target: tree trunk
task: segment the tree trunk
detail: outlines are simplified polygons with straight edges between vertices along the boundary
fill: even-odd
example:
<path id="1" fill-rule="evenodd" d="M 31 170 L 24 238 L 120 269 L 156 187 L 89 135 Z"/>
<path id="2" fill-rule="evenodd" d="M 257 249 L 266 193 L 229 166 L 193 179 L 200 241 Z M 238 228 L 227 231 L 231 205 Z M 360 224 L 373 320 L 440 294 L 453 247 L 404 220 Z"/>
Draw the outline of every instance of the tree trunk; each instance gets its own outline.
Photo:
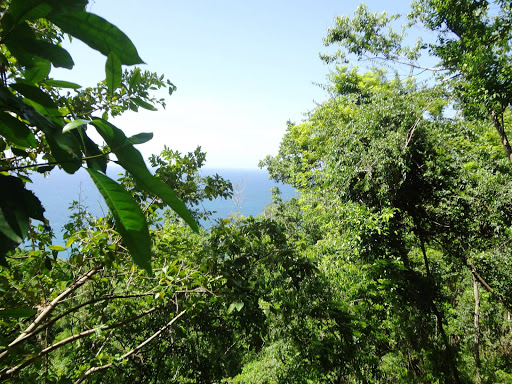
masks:
<path id="1" fill-rule="evenodd" d="M 480 369 L 481 371 L 481 363 L 479 349 L 479 345 L 480 327 L 479 323 L 480 309 L 480 303 L 478 285 L 478 281 L 474 274 L 472 275 L 473 281 L 473 285 L 475 305 L 474 316 L 474 332 L 475 330 L 474 339 L 474 348 L 475 370 L 475 383 L 480 384 L 481 382 Z"/>
<path id="2" fill-rule="evenodd" d="M 445 349 L 446 357 L 450 367 L 455 383 L 459 384 L 461 383 L 455 357 L 453 352 L 451 346 L 448 336 L 445 331 L 443 323 L 443 317 L 437 308 L 435 300 L 431 300 L 431 307 L 436 319 L 443 341 L 445 345 Z M 431 279 L 432 278 L 424 241 L 418 228 L 418 233 L 417 235 L 420 242 L 421 251 L 422 251 L 427 278 Z"/>
<path id="3" fill-rule="evenodd" d="M 507 154 L 508 159 L 512 164 L 512 148 L 506 134 L 505 129 L 502 117 L 500 122 L 500 119 L 493 110 L 489 108 L 489 112 L 490 114 L 495 128 L 500 137 L 500 139 Z"/>

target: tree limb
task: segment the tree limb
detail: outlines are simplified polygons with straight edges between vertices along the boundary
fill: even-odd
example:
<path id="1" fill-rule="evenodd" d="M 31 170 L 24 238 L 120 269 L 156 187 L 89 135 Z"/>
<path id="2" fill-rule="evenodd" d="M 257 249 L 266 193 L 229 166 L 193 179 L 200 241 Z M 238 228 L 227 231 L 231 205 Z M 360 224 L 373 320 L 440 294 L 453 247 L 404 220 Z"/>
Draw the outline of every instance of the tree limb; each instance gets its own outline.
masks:
<path id="1" fill-rule="evenodd" d="M 129 357 L 134 354 L 148 344 L 157 337 L 164 331 L 171 326 L 183 315 L 187 312 L 184 310 L 177 315 L 168 323 L 163 327 L 161 328 L 150 337 L 136 347 L 119 358 L 118 361 L 121 361 Z M 105 365 L 96 367 L 92 367 L 84 373 L 84 375 L 77 380 L 74 384 L 78 384 L 83 382 L 86 378 L 88 376 L 96 372 L 110 368 L 114 365 L 114 363 L 110 363 Z"/>
<path id="2" fill-rule="evenodd" d="M 7 346 L 10 348 L 14 347 L 20 343 L 33 335 L 35 330 L 51 313 L 60 302 L 66 297 L 80 287 L 95 274 L 104 267 L 101 265 L 97 265 L 82 275 L 77 279 L 67 288 L 62 292 L 51 302 L 45 308 L 33 322 L 14 340 Z M 8 353 L 8 349 L 4 349 L 0 354 L 0 359 L 4 358 Z"/>
<path id="3" fill-rule="evenodd" d="M 59 348 L 74 341 L 85 337 L 98 331 L 104 331 L 120 327 L 130 323 L 150 314 L 159 309 L 163 306 L 156 306 L 138 315 L 132 317 L 120 322 L 108 325 L 105 325 L 87 330 L 62 340 L 42 350 L 36 355 L 34 355 L 20 364 L 9 369 L 0 375 L 0 382 L 12 376 L 22 369 L 30 364 L 35 360 L 46 355 L 54 350 Z"/>

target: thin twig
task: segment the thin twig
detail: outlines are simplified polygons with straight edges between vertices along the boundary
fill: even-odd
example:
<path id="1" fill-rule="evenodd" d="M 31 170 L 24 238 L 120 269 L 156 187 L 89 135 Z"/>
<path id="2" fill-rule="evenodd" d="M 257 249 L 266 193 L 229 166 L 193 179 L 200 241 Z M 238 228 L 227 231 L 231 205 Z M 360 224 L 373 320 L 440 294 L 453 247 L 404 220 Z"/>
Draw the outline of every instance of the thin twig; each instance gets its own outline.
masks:
<path id="1" fill-rule="evenodd" d="M 186 313 L 186 310 L 183 310 L 177 315 L 168 323 L 163 327 L 161 328 L 150 337 L 133 349 L 122 356 L 116 361 L 120 362 L 129 357 L 137 352 L 157 337 L 168 328 L 174 324 L 178 319 Z M 114 363 L 111 363 L 96 367 L 92 367 L 87 371 L 85 372 L 83 376 L 78 379 L 74 384 L 79 384 L 85 380 L 87 376 L 91 375 L 93 373 L 110 368 L 114 365 Z"/>
<path id="2" fill-rule="evenodd" d="M 45 308 L 33 322 L 14 340 L 7 346 L 10 348 L 14 347 L 31 336 L 36 328 L 45 320 L 62 300 L 85 283 L 95 274 L 102 269 L 102 265 L 97 265 L 74 281 L 71 285 L 62 292 L 51 302 Z M 9 350 L 5 349 L 0 354 L 0 359 L 6 356 Z"/>

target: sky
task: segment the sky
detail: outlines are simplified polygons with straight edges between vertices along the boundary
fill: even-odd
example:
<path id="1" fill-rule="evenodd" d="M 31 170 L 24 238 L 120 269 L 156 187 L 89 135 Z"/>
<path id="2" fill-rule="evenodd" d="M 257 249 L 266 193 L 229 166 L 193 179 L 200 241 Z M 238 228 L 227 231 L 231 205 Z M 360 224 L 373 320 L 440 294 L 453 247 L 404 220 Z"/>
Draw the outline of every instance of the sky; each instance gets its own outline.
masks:
<path id="1" fill-rule="evenodd" d="M 199 145 L 207 154 L 206 168 L 257 168 L 258 162 L 266 156 L 276 154 L 288 120 L 299 123 L 305 119 L 304 113 L 313 110 L 316 104 L 326 99 L 326 94 L 317 84 L 325 84 L 329 68 L 319 58 L 319 52 L 327 52 L 322 40 L 337 15 L 353 14 L 360 1 L 348 0 L 272 0 L 249 1 L 231 0 L 197 0 L 185 1 L 163 0 L 90 0 L 88 11 L 103 17 L 121 29 L 132 40 L 146 64 L 141 68 L 166 75 L 177 87 L 177 91 L 167 99 L 167 108 L 156 112 L 142 110 L 138 113 L 128 113 L 111 121 L 128 135 L 144 132 L 153 132 L 154 139 L 138 148 L 146 158 L 161 151 L 164 145 L 183 153 L 192 151 Z M 91 86 L 104 79 L 105 58 L 77 40 L 65 46 L 76 61 L 72 71 L 58 69 L 52 72 L 53 77 L 60 80 L 74 81 L 84 86 Z M 408 13 L 407 1 L 386 2 L 366 1 L 371 10 L 379 12 Z"/>

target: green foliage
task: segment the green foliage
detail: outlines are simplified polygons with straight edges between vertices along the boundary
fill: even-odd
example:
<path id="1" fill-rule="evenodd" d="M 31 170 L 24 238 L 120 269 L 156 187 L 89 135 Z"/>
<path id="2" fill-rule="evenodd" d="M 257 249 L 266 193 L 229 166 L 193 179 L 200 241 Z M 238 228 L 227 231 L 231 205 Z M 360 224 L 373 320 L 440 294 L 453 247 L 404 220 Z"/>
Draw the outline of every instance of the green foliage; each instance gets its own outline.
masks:
<path id="1" fill-rule="evenodd" d="M 355 322 L 351 324 L 355 346 L 347 345 L 341 348 L 344 354 L 353 354 L 340 376 L 350 382 L 462 382 L 473 375 L 474 361 L 461 358 L 472 354 L 472 309 L 458 305 L 460 294 L 472 287 L 466 276 L 475 268 L 482 278 L 493 287 L 493 295 L 486 298 L 496 310 L 503 311 L 500 301 L 508 305 L 508 262 L 493 263 L 495 251 L 508 260 L 511 249 L 503 243 L 512 215 L 508 186 L 512 182 L 509 168 L 496 150 L 499 143 L 492 135 L 488 123 L 479 124 L 445 117 L 442 108 L 452 102 L 442 87 L 421 88 L 411 81 L 387 80 L 384 71 L 361 73 L 345 68 L 339 68 L 330 76 L 332 97 L 317 108 L 302 125 L 289 125 L 277 156 L 266 158 L 262 163 L 274 178 L 288 182 L 299 189 L 300 198 L 269 211 L 293 230 L 289 233 L 318 264 L 334 294 L 331 300 L 339 306 L 345 305 Z M 507 337 L 501 330 L 486 334 L 490 343 Z M 323 372 L 326 378 L 335 371 L 328 363 Z M 312 359 L 307 359 L 304 371 L 312 371 Z M 335 354 L 335 346 L 329 346 L 329 354 Z M 464 324 L 459 317 L 470 316 Z"/>
<path id="2" fill-rule="evenodd" d="M 504 382 L 512 376 L 510 333 L 512 250 L 508 240 L 512 226 L 512 172 L 501 148 L 507 148 L 505 127 L 510 124 L 510 5 L 504 1 L 416 2 L 408 19 L 438 33 L 438 41 L 406 47 L 405 32 L 392 29 L 399 16 L 378 15 L 361 6 L 354 17 L 339 17 L 325 39 L 326 45 L 339 44 L 341 51 L 323 58 L 327 61 L 346 60 L 353 56 L 376 63 L 408 64 L 414 70 L 431 70 L 443 76 L 423 84 L 379 68 L 336 67 L 329 76 L 328 97 L 300 124 L 289 124 L 278 153 L 261 161 L 274 179 L 294 185 L 299 195 L 284 202 L 275 189 L 272 203 L 259 218 L 224 219 L 200 234 L 192 232 L 196 220 L 212 214 L 199 209 L 203 200 L 232 197 L 232 184 L 218 176 L 204 176 L 199 172 L 206 158 L 200 149 L 184 155 L 168 148 L 149 159 L 155 175 L 151 174 L 134 146 L 152 138 L 147 132 L 129 137 L 106 120 L 129 109 L 152 109 L 164 101 L 152 99 L 147 88 L 175 87 L 162 77 L 136 69 L 123 72 L 121 66 L 139 59 L 122 33 L 102 19 L 84 12 L 85 1 L 72 1 L 57 10 L 58 1 L 10 2 L 2 20 L 5 70 L 0 95 L 4 112 L 0 118 L 2 180 L 9 185 L 1 201 L 0 232 L 8 250 L 27 237 L 31 246 L 8 254 L 10 269 L 0 269 L 0 380 L 61 382 L 290 383 L 483 383 Z M 65 230 L 66 247 L 53 245 L 49 227 L 28 225 L 30 219 L 45 220 L 38 199 L 24 190 L 29 168 L 45 172 L 55 164 L 72 173 L 84 164 L 112 210 L 107 218 L 92 218 L 78 200 Z M 48 78 L 51 65 L 71 66 L 70 58 L 58 46 L 64 32 L 74 34 L 107 56 L 106 80 L 94 88 L 81 89 L 78 85 Z M 118 184 L 104 175 L 110 152 L 128 172 Z M 108 50 L 97 37 L 108 30 L 126 44 L 126 52 Z M 108 145 L 102 149 L 85 134 L 93 126 Z M 420 64 L 427 49 L 441 61 L 429 69 Z M 62 14 L 91 27 L 69 26 Z M 63 28 L 36 29 L 37 24 L 53 22 Z M 167 204 L 176 212 L 160 215 L 159 209 Z M 133 267 L 133 261 L 154 273 L 150 275 Z M 176 214 L 190 225 L 182 226 Z M 102 111 L 102 119 L 91 114 Z"/>
<path id="3" fill-rule="evenodd" d="M 155 110 L 152 102 L 165 103 L 152 99 L 147 90 L 168 85 L 170 94 L 175 90 L 174 85 L 160 76 L 147 72 L 142 73 L 138 68 L 130 72 L 122 72 L 122 65 L 131 65 L 143 63 L 132 43 L 124 33 L 104 19 L 85 10 L 88 1 L 33 1 L 11 0 L 2 14 L 0 36 L 2 71 L 2 83 L 0 87 L 0 102 L 3 112 L 0 121 L 1 144 L 0 167 L 4 179 L 14 186 L 4 196 L 0 218 L 0 263 L 6 266 L 6 255 L 26 238 L 29 218 L 44 221 L 43 208 L 38 200 L 25 190 L 23 183 L 29 181 L 25 176 L 31 170 L 46 172 L 57 165 L 70 174 L 86 166 L 113 211 L 118 230 L 137 264 L 150 271 L 150 243 L 146 224 L 140 209 L 135 233 L 126 222 L 125 208 L 120 208 L 132 199 L 125 193 L 106 194 L 116 185 L 98 172 L 105 173 L 111 152 L 116 155 L 118 164 L 127 169 L 140 187 L 158 196 L 197 232 L 198 226 L 184 205 L 170 188 L 150 175 L 139 152 L 132 146 L 148 139 L 147 133 L 127 139 L 122 131 L 106 121 L 109 113 L 114 117 L 129 109 L 136 110 L 140 107 Z M 49 78 L 51 66 L 71 69 L 75 64 L 68 52 L 60 46 L 63 34 L 70 34 L 106 56 L 106 80 L 96 88 L 81 90 L 79 85 Z M 87 136 L 87 124 L 94 125 L 109 147 L 102 148 Z M 76 95 L 60 95 L 60 88 L 73 90 Z M 19 201 L 25 195 L 30 203 L 26 207 Z M 93 118 L 93 113 L 101 111 L 104 119 Z M 12 182 L 15 177 L 19 182 Z M 37 164 L 44 159 L 45 163 Z"/>

